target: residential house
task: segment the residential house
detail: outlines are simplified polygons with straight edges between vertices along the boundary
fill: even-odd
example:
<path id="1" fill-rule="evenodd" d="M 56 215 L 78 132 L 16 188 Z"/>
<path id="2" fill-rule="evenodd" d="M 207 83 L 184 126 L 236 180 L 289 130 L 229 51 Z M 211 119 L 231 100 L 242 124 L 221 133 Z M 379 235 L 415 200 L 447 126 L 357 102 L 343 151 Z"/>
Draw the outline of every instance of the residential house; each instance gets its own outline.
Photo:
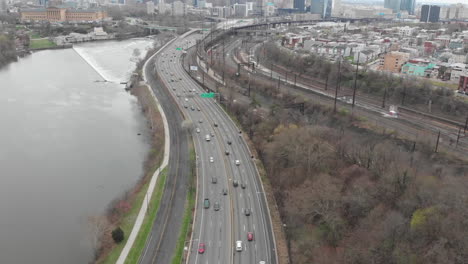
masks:
<path id="1" fill-rule="evenodd" d="M 437 65 L 435 64 L 423 59 L 413 59 L 408 62 L 402 66 L 401 71 L 401 73 L 406 74 L 412 76 L 426 77 L 430 77 L 431 75 L 432 69 Z"/>

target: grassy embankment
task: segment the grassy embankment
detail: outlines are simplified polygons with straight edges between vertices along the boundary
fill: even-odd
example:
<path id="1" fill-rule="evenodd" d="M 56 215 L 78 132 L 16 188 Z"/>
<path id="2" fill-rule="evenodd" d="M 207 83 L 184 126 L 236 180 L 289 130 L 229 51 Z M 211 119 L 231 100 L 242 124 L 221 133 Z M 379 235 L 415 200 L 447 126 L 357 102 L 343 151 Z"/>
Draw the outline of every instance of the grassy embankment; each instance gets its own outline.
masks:
<path id="1" fill-rule="evenodd" d="M 153 222 L 155 218 L 163 192 L 163 188 L 165 183 L 167 170 L 165 168 L 161 173 L 155 187 L 155 191 L 152 196 L 149 207 L 150 208 L 149 213 L 145 219 L 137 236 L 135 243 L 128 256 L 126 263 L 136 263 L 145 243 Z M 141 206 L 133 206 L 132 208 L 123 218 L 120 226 L 126 235 L 125 240 L 116 246 L 108 253 L 107 257 L 97 263 L 106 264 L 114 264 L 120 255 L 121 252 L 133 227 L 133 226 Z M 135 204 L 141 205 L 148 189 L 149 182 L 147 182 L 136 196 Z"/>
<path id="2" fill-rule="evenodd" d="M 185 241 L 190 239 L 191 224 L 193 223 L 193 213 L 195 205 L 196 185 L 196 156 L 193 144 L 191 144 L 190 149 L 190 159 L 191 173 L 189 181 L 189 187 L 185 207 L 185 211 L 182 224 L 179 235 L 177 243 L 175 252 L 172 259 L 172 264 L 181 264 L 184 254 Z"/>
<path id="3" fill-rule="evenodd" d="M 137 216 L 142 204 L 145 195 L 148 189 L 148 185 L 153 174 L 159 168 L 162 161 L 164 149 L 164 129 L 161 116 L 158 111 L 156 103 L 152 98 L 150 92 L 146 86 L 137 86 L 132 89 L 131 93 L 137 96 L 143 112 L 148 119 L 148 121 L 153 130 L 152 135 L 152 146 L 145 165 L 145 175 L 142 181 L 142 185 L 140 188 L 136 187 L 137 191 L 131 200 L 131 209 L 128 213 L 124 214 L 122 218 L 119 222 L 121 227 L 124 231 L 126 239 L 122 243 L 115 245 L 99 259 L 96 263 L 115 263 L 121 252 L 132 229 Z M 162 195 L 166 177 L 166 170 L 163 170 L 160 175 L 150 202 L 150 210 L 149 215 L 145 219 L 134 244 L 127 258 L 127 263 L 134 263 L 138 258 L 143 248 L 157 212 Z"/>
<path id="4" fill-rule="evenodd" d="M 57 46 L 56 44 L 48 39 L 31 39 L 30 42 L 30 49 L 38 49 L 49 48 Z"/>

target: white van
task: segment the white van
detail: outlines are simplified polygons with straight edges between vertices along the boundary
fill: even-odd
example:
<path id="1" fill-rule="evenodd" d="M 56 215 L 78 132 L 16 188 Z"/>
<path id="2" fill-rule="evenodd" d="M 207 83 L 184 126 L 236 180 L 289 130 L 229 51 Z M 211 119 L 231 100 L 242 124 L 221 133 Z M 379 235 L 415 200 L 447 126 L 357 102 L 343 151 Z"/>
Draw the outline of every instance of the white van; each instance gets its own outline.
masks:
<path id="1" fill-rule="evenodd" d="M 236 251 L 238 252 L 242 251 L 243 247 L 242 246 L 242 241 L 236 241 Z"/>
<path id="2" fill-rule="evenodd" d="M 206 135 L 205 139 L 207 140 L 205 141 L 210 141 L 211 139 L 210 135 L 208 135 L 210 134 Z"/>

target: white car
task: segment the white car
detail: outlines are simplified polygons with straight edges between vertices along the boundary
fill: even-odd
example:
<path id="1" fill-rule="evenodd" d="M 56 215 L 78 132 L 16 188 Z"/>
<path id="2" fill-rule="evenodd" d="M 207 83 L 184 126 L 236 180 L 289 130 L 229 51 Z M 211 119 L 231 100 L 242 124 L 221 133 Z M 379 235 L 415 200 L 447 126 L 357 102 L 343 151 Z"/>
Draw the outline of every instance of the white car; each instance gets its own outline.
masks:
<path id="1" fill-rule="evenodd" d="M 239 166 L 240 164 L 240 160 L 235 160 L 235 165 Z"/>
<path id="2" fill-rule="evenodd" d="M 212 163 L 214 162 L 214 158 L 212 157 L 209 158 L 211 164 Z"/>
<path id="3" fill-rule="evenodd" d="M 200 129 L 198 127 L 196 130 L 196 133 L 200 133 Z"/>
<path id="4" fill-rule="evenodd" d="M 236 251 L 238 252 L 242 251 L 243 247 L 242 246 L 242 241 L 236 241 Z"/>

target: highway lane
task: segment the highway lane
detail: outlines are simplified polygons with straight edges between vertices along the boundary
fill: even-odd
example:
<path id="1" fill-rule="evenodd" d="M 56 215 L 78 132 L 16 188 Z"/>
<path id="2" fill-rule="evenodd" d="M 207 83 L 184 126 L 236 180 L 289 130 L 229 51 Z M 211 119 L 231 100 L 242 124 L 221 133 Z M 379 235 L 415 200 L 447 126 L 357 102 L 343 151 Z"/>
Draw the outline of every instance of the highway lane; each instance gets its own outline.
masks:
<path id="1" fill-rule="evenodd" d="M 192 121 L 194 125 L 193 133 L 199 161 L 199 200 L 193 238 L 190 259 L 190 263 L 230 263 L 234 250 L 234 242 L 238 240 L 243 241 L 243 251 L 239 253 L 234 253 L 233 259 L 234 263 L 257 263 L 264 259 L 269 263 L 277 263 L 272 259 L 271 232 L 266 230 L 269 225 L 265 224 L 269 218 L 264 209 L 265 204 L 260 202 L 263 193 L 258 181 L 250 155 L 235 126 L 213 99 L 200 98 L 199 94 L 202 90 L 183 69 L 180 62 L 173 59 L 179 59 L 182 52 L 175 49 L 179 43 L 169 46 L 165 50 L 165 56 L 157 63 L 163 66 L 162 78 L 170 87 L 171 92 L 182 107 L 186 106 L 188 108 L 182 108 Z M 206 243 L 206 252 L 201 255 L 196 253 L 198 243 Z M 211 205 L 209 209 L 203 209 L 203 198 L 210 198 Z M 215 211 L 211 208 L 215 201 L 220 201 L 221 211 Z M 247 232 L 254 232 L 254 241 L 247 242 Z M 227 188 L 229 194 L 225 196 L 220 193 L 222 188 Z M 217 176 L 218 184 L 210 183 L 213 175 Z M 243 213 L 246 208 L 252 209 L 250 217 Z M 209 136 L 211 141 L 206 142 L 205 137 L 213 131 L 214 137 Z M 235 179 L 239 182 L 239 186 L 235 188 L 232 184 Z M 192 44 L 195 35 L 187 38 Z M 241 188 L 240 183 L 246 183 L 246 189 Z M 237 158 L 240 162 L 239 167 L 234 163 Z M 230 151 L 230 155 L 225 155 L 226 148 Z M 209 162 L 209 157 L 214 157 L 214 162 Z M 233 141 L 231 145 L 226 144 L 229 139 Z M 196 128 L 200 128 L 200 133 L 196 133 Z M 194 96 L 193 88 L 197 94 Z"/>
<path id="2" fill-rule="evenodd" d="M 193 241 L 195 252 L 199 243 L 206 243 L 206 251 L 203 255 L 195 254 L 194 257 L 198 260 L 211 259 L 213 263 L 223 262 L 230 257 L 226 254 L 226 246 L 230 241 L 230 232 L 225 232 L 231 224 L 229 199 L 225 199 L 221 193 L 221 188 L 227 188 L 227 181 L 226 170 L 223 163 L 219 162 L 223 160 L 223 155 L 221 151 L 217 137 L 212 137 L 210 134 L 215 131 L 212 122 L 206 117 L 204 109 L 200 111 L 194 110 L 200 107 L 195 105 L 193 87 L 191 87 L 182 80 L 178 71 L 180 51 L 176 51 L 177 45 L 167 47 L 166 53 L 158 62 L 159 65 L 165 65 L 161 69 L 161 78 L 168 86 L 181 107 L 187 107 L 182 109 L 192 121 L 194 126 L 193 132 L 193 136 L 198 157 L 199 179 L 199 200 L 196 210 L 198 210 L 197 218 L 202 219 L 196 225 L 201 234 Z M 203 201 L 206 197 L 210 200 L 210 209 L 203 209 Z M 219 211 L 214 211 L 213 207 L 215 202 L 219 202 L 221 207 Z M 217 184 L 211 183 L 212 177 L 217 177 Z M 206 141 L 205 136 L 208 135 L 210 141 Z M 213 157 L 213 162 L 210 162 L 210 157 Z M 223 213 L 224 217 L 219 216 Z M 198 127 L 199 133 L 196 132 Z M 189 37 L 188 40 L 193 39 Z"/>
<path id="3" fill-rule="evenodd" d="M 167 176 L 164 191 L 156 218 L 142 255 L 140 256 L 139 263 L 170 263 L 176 245 L 178 233 L 182 222 L 187 191 L 188 177 L 190 172 L 189 153 L 188 147 L 189 141 L 188 134 L 182 127 L 183 116 L 177 109 L 176 105 L 172 102 L 170 96 L 163 87 L 160 87 L 159 83 L 155 78 L 153 66 L 144 69 L 150 86 L 159 100 L 168 120 L 169 131 L 171 140 L 171 149 Z M 154 65 L 154 57 L 147 65 Z"/>

